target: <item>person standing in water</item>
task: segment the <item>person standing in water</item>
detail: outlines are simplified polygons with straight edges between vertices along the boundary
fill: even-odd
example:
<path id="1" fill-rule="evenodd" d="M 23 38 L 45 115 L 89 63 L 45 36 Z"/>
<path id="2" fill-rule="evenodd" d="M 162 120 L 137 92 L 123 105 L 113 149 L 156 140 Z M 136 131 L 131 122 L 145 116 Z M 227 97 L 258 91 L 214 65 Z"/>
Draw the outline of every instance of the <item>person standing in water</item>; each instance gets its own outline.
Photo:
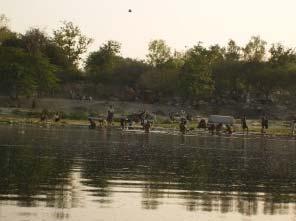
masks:
<path id="1" fill-rule="evenodd" d="M 151 122 L 148 120 L 144 120 L 144 124 L 143 128 L 144 126 L 144 131 L 147 133 L 151 132 L 150 131 L 151 126 Z"/>
<path id="2" fill-rule="evenodd" d="M 261 119 L 261 133 L 265 133 L 265 129 L 268 129 L 268 120 L 266 115 L 264 115 Z"/>
<path id="3" fill-rule="evenodd" d="M 113 121 L 114 113 L 114 109 L 113 105 L 110 105 L 108 110 L 107 113 L 107 119 L 108 125 L 112 125 Z"/>
<path id="4" fill-rule="evenodd" d="M 229 136 L 230 135 L 233 133 L 233 130 L 231 126 L 227 124 L 226 127 L 226 132 Z"/>
<path id="5" fill-rule="evenodd" d="M 89 125 L 89 129 L 95 129 L 96 128 L 96 124 L 94 119 L 90 118 L 88 118 L 90 124 Z"/>
<path id="6" fill-rule="evenodd" d="M 122 130 L 126 129 L 126 126 L 127 120 L 125 116 L 122 116 L 120 120 L 120 125 Z"/>
<path id="7" fill-rule="evenodd" d="M 183 134 L 185 134 L 187 130 L 186 126 L 187 122 L 188 121 L 184 118 L 181 118 L 181 120 L 179 126 L 180 132 Z"/>
<path id="8" fill-rule="evenodd" d="M 248 128 L 247 123 L 246 116 L 245 114 L 241 120 L 241 124 L 243 131 L 244 134 L 245 132 L 246 129 L 247 131 L 247 135 L 248 133 Z"/>

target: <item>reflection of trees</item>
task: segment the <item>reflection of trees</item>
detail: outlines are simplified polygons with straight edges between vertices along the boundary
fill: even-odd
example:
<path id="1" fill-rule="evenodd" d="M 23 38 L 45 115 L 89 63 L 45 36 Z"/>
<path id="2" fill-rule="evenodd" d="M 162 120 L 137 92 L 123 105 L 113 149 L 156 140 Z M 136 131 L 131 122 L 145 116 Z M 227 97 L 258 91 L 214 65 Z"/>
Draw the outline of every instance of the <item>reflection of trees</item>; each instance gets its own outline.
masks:
<path id="1" fill-rule="evenodd" d="M 44 147 L 42 149 L 42 154 L 39 149 L 26 147 L 10 150 L 6 150 L 6 155 L 9 155 L 9 162 L 4 165 L 0 165 L 0 176 L 6 178 L 0 182 L 0 190 L 1 194 L 17 195 L 18 203 L 22 206 L 35 206 L 37 202 L 45 201 L 48 206 L 53 206 L 61 208 L 67 208 L 69 201 L 66 194 L 63 193 L 72 186 L 68 178 L 70 173 L 71 161 L 65 160 L 65 155 L 60 154 L 53 156 L 51 152 Z"/>
<path id="2" fill-rule="evenodd" d="M 143 187 L 142 196 L 142 207 L 145 209 L 157 209 L 160 204 L 159 199 L 162 198 L 163 198 L 163 193 L 161 193 L 159 188 L 156 183 L 156 185 L 145 184 Z"/>
<path id="3" fill-rule="evenodd" d="M 8 135 L 2 132 L 1 141 L 5 144 L 14 144 L 1 149 L 0 160 L 0 176 L 5 179 L 0 179 L 0 194 L 8 197 L 7 200 L 15 200 L 21 206 L 36 206 L 43 202 L 48 206 L 53 206 L 61 208 L 65 208 L 69 207 L 69 202 L 68 195 L 64 193 L 71 188 L 71 183 L 68 178 L 71 172 L 72 163 L 69 159 L 72 153 L 56 147 L 53 152 L 52 147 L 57 144 L 52 140 L 41 140 L 40 133 L 36 130 L 32 131 L 28 130 L 28 134 L 21 136 L 15 130 L 6 132 L 10 134 Z M 28 139 L 25 138 L 26 135 Z"/>
<path id="4" fill-rule="evenodd" d="M 170 197 L 183 200 L 181 204 L 189 211 L 219 211 L 223 213 L 236 212 L 247 215 L 254 215 L 258 213 L 260 208 L 259 204 L 263 203 L 263 214 L 289 213 L 288 203 L 295 202 L 296 168 L 295 160 L 296 152 L 293 144 L 283 143 L 287 146 L 282 148 L 283 142 L 273 141 L 265 139 L 237 139 L 221 137 L 186 137 L 150 134 L 130 134 L 106 130 L 98 131 L 79 130 L 65 132 L 44 131 L 34 140 L 26 140 L 24 136 L 16 136 L 8 140 L 8 135 L 0 135 L 4 143 L 25 144 L 21 147 L 2 148 L 0 156 L 0 176 L 5 178 L 0 180 L 0 195 L 18 195 L 17 201 L 27 206 L 32 206 L 43 201 L 50 207 L 67 208 L 79 206 L 79 190 L 74 187 L 77 180 L 86 188 L 85 192 L 102 205 L 110 205 L 117 187 L 126 187 L 140 189 L 142 198 L 141 204 L 144 209 L 158 209 L 168 195 L 164 193 L 170 192 Z M 132 182 L 128 184 L 112 182 L 110 180 L 142 181 L 136 184 Z M 67 213 L 56 214 L 57 218 L 67 217 Z M 77 172 L 73 172 L 73 168 L 79 168 Z M 45 135 L 50 138 L 41 139 Z M 73 177 L 78 172 L 79 177 Z M 37 135 L 25 134 L 32 137 Z"/>
<path id="5" fill-rule="evenodd" d="M 82 184 L 94 188 L 89 190 L 88 190 L 91 194 L 93 196 L 97 198 L 97 202 L 104 204 L 111 203 L 112 201 L 110 200 L 111 192 L 109 187 L 108 180 L 110 177 L 108 174 L 107 170 L 107 166 L 108 162 L 105 160 L 108 159 L 104 157 L 108 156 L 103 152 L 103 154 L 99 157 L 90 159 L 84 162 L 82 168 L 82 173 L 81 175 L 83 179 Z M 95 157 L 96 155 L 92 156 Z"/>
<path id="6" fill-rule="evenodd" d="M 236 207 L 237 207 L 239 213 L 250 216 L 252 215 L 256 215 L 258 211 L 258 199 L 256 193 L 248 193 L 244 195 L 239 195 L 237 198 L 237 203 Z"/>
<path id="7" fill-rule="evenodd" d="M 185 207 L 190 210 L 203 210 L 207 211 L 218 210 L 224 213 L 232 211 L 237 211 L 246 215 L 254 215 L 258 213 L 258 207 L 259 201 L 271 201 L 264 198 L 265 195 L 270 194 L 272 195 L 271 205 L 275 206 L 278 210 L 285 211 L 285 203 L 293 201 L 293 196 L 288 196 L 284 194 L 287 192 L 294 192 L 293 187 L 290 181 L 295 179 L 294 171 L 296 170 L 295 165 L 288 165 L 287 162 L 292 162 L 295 155 L 293 149 L 286 149 L 289 153 L 283 158 L 279 157 L 276 148 L 270 148 L 271 143 L 264 144 L 268 150 L 264 150 L 255 141 L 243 142 L 239 139 L 234 140 L 230 138 L 206 138 L 202 137 L 199 139 L 186 137 L 186 140 L 177 138 L 175 139 L 163 139 L 163 137 L 157 136 L 150 136 L 149 143 L 140 136 L 137 137 L 139 143 L 135 146 L 125 147 L 125 156 L 129 155 L 129 162 L 123 161 L 123 155 L 118 154 L 119 160 L 124 165 L 117 165 L 122 168 L 127 167 L 133 171 L 136 175 L 135 179 L 140 179 L 145 181 L 143 188 L 142 200 L 143 208 L 156 208 L 161 201 L 161 197 L 166 197 L 161 193 L 167 189 L 189 190 L 188 194 L 180 196 L 186 200 Z M 282 173 L 277 173 L 277 168 L 281 168 Z M 203 191 L 203 193 L 195 193 L 196 190 Z M 170 183 L 178 183 L 178 185 L 171 185 Z M 267 193 L 262 196 L 257 193 Z M 184 142 L 181 146 L 177 142 Z M 133 179 L 130 173 L 128 178 Z M 263 212 L 268 211 L 265 207 Z M 260 159 L 269 159 L 267 161 Z M 165 185 L 158 183 L 167 183 Z"/>
<path id="8" fill-rule="evenodd" d="M 291 202 L 291 197 L 286 197 L 286 199 L 283 198 L 285 198 L 284 194 L 279 194 L 282 195 L 277 197 L 281 197 L 283 201 L 279 201 L 274 199 L 275 195 L 276 194 L 272 193 L 270 194 L 266 194 L 264 198 L 264 202 L 263 207 L 264 205 L 263 211 L 264 209 L 264 214 L 271 214 L 269 215 L 278 214 L 287 214 L 289 211 L 289 204 L 287 203 Z M 296 212 L 296 208 L 294 208 L 294 212 Z M 292 203 L 295 203 L 295 199 L 293 200 L 294 202 Z"/>
<path id="9" fill-rule="evenodd" d="M 222 213 L 226 213 L 233 212 L 234 202 L 233 197 L 227 196 L 226 193 L 223 197 L 223 194 L 220 198 L 220 210 Z"/>

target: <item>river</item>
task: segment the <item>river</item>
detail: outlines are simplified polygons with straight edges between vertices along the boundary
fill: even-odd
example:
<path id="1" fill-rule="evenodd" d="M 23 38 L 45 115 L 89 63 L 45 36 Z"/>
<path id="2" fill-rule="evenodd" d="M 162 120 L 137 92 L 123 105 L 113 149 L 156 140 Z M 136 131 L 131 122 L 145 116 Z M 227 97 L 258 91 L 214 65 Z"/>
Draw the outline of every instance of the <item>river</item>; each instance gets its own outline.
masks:
<path id="1" fill-rule="evenodd" d="M 62 128 L 22 126 L 1 126 L 0 127 L 0 221 L 52 221 L 59 220 L 80 221 L 84 220 L 91 221 L 131 221 L 135 220 L 150 221 L 166 220 L 170 221 L 213 220 L 296 220 L 296 141 L 247 136 L 213 136 L 207 135 L 187 136 L 151 133 L 151 134 L 122 132 L 114 129 L 91 130 L 84 128 Z"/>

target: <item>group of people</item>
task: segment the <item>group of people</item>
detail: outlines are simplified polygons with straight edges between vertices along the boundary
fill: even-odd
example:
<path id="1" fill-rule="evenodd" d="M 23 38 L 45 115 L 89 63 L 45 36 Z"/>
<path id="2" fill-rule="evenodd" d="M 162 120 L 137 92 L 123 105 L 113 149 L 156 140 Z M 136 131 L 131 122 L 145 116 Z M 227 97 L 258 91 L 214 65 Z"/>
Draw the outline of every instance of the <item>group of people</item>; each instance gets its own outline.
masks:
<path id="1" fill-rule="evenodd" d="M 104 117 L 88 117 L 89 123 L 90 123 L 89 126 L 90 129 L 95 129 L 97 127 L 96 123 L 96 119 L 99 123 L 99 126 L 102 127 L 106 125 L 106 124 L 110 126 L 113 125 L 114 113 L 114 109 L 113 105 L 110 105 L 107 111 L 107 116 L 105 120 Z"/>
<path id="2" fill-rule="evenodd" d="M 213 135 L 214 135 L 216 131 L 216 134 L 220 134 L 223 132 L 225 132 L 227 134 L 232 134 L 234 130 L 233 129 L 231 125 L 227 124 L 226 124 L 224 128 L 222 123 L 217 124 L 217 125 L 213 123 L 211 124 L 207 124 L 205 119 L 201 119 L 198 124 L 197 127 L 199 129 L 203 129 L 207 130 Z M 185 118 L 181 118 L 179 125 L 180 132 L 183 134 L 184 134 L 188 131 L 187 126 L 187 121 Z"/>
<path id="3" fill-rule="evenodd" d="M 133 128 L 133 122 L 140 122 L 142 127 L 145 132 L 149 132 L 153 124 L 153 119 L 151 119 L 151 115 L 146 111 L 144 110 L 137 113 L 132 114 L 120 117 L 120 126 L 122 130 L 129 128 Z M 228 134 L 232 134 L 234 131 L 232 124 L 212 123 L 208 124 L 205 119 L 201 119 L 198 123 L 197 128 L 202 129 L 208 130 L 212 134 L 219 134 L 223 133 Z M 100 125 L 102 127 L 107 125 L 111 126 L 113 125 L 114 117 L 115 110 L 113 104 L 108 107 L 106 118 L 102 117 L 89 117 L 89 129 L 96 129 L 96 120 Z M 176 116 L 180 116 L 179 131 L 184 134 L 189 131 L 188 127 L 188 123 L 191 119 L 190 115 L 186 114 L 183 110 Z M 53 114 L 44 109 L 41 113 L 40 117 L 40 121 L 44 122 L 50 118 L 55 122 L 59 122 L 62 118 L 62 113 L 56 112 Z M 264 134 L 269 127 L 269 122 L 268 118 L 265 113 L 261 118 L 261 133 Z M 241 120 L 241 126 L 243 133 L 249 132 L 249 127 L 247 123 L 246 115 L 243 115 L 240 120 Z M 296 130 L 296 120 L 293 120 L 291 124 L 291 134 L 294 135 Z M 175 120 L 175 115 L 170 111 L 169 116 L 170 120 Z M 190 128 L 191 129 L 195 128 Z"/>
<path id="4" fill-rule="evenodd" d="M 212 134 L 220 134 L 223 132 L 230 135 L 234 132 L 232 125 L 228 124 L 222 125 L 224 124 L 220 123 L 214 124 L 215 123 L 207 124 L 207 123 L 205 119 L 201 119 L 198 123 L 197 128 L 199 129 L 203 129 L 207 130 Z M 266 115 L 263 115 L 261 119 L 261 132 L 262 134 L 266 132 L 266 131 L 269 127 L 269 123 L 268 119 Z M 179 127 L 180 133 L 185 134 L 187 130 L 188 132 L 187 125 L 187 119 L 183 116 L 180 120 Z M 242 115 L 244 116 L 241 119 L 241 127 L 243 131 L 243 133 L 247 132 L 248 134 L 249 130 L 249 127 L 248 127 L 246 115 Z M 296 130 L 296 120 L 295 120 L 292 126 L 293 130 L 293 135 Z"/>
<path id="5" fill-rule="evenodd" d="M 40 121 L 43 122 L 48 120 L 50 115 L 47 110 L 43 110 L 41 113 L 40 117 Z M 59 122 L 61 119 L 61 114 L 58 112 L 56 112 L 52 117 L 53 121 L 55 122 Z"/>
<path id="6" fill-rule="evenodd" d="M 133 128 L 132 127 L 133 122 L 140 122 L 140 123 L 142 127 L 145 132 L 149 132 L 151 127 L 153 123 L 149 114 L 147 111 L 143 110 L 138 113 L 136 113 L 126 116 L 122 116 L 120 119 L 120 125 L 122 130 L 129 128 Z"/>
<path id="7" fill-rule="evenodd" d="M 209 128 L 209 132 L 213 135 L 214 135 L 216 131 L 217 136 L 218 135 L 224 132 L 226 134 L 231 135 L 234 131 L 232 126 L 228 124 L 224 125 L 226 126 L 224 128 L 222 123 L 220 123 L 216 125 L 214 124 L 210 124 L 208 130 Z"/>
<path id="8" fill-rule="evenodd" d="M 140 122 L 144 131 L 149 132 L 153 123 L 149 117 L 149 115 L 147 111 L 144 110 L 137 113 L 126 116 L 122 116 L 120 119 L 120 126 L 122 130 L 132 127 L 133 122 Z M 203 129 L 207 130 L 212 134 L 219 134 L 223 133 L 231 135 L 234 131 L 233 126 L 229 124 L 224 125 L 221 123 L 213 124 L 215 123 L 207 124 L 206 119 L 202 119 L 198 122 L 197 129 Z M 107 111 L 107 118 L 89 118 L 90 125 L 88 126 L 92 129 L 96 128 L 96 124 L 95 120 L 98 120 L 100 122 L 100 126 L 104 126 L 104 121 L 108 125 L 113 125 L 114 115 L 115 110 L 113 105 L 110 105 Z M 187 115 L 186 115 L 185 111 L 181 111 L 180 116 L 179 130 L 183 135 L 188 131 L 187 125 L 189 120 Z M 261 119 L 261 133 L 265 133 L 268 128 L 268 119 L 266 115 L 263 115 Z M 241 118 L 241 126 L 244 133 L 249 131 L 249 127 L 248 127 L 246 115 Z M 173 114 L 169 113 L 170 120 L 174 119 Z M 58 115 L 55 115 L 55 119 L 59 119 Z M 296 129 L 296 120 L 294 126 Z"/>
<path id="9" fill-rule="evenodd" d="M 269 122 L 267 116 L 265 115 L 264 114 L 261 118 L 261 132 L 262 134 L 265 133 L 269 126 Z M 246 130 L 248 134 L 249 131 L 249 128 L 247 124 L 247 122 L 246 115 L 244 115 L 241 119 L 241 124 L 244 134 Z"/>
<path id="10" fill-rule="evenodd" d="M 149 132 L 153 123 L 148 112 L 144 110 L 137 113 L 126 116 L 122 116 L 120 119 L 120 126 L 122 130 L 129 128 L 133 128 L 132 127 L 133 122 L 140 122 L 144 131 Z M 107 111 L 107 115 L 105 119 L 103 118 L 89 117 L 88 119 L 90 124 L 89 127 L 91 129 L 95 129 L 96 127 L 96 119 L 100 124 L 100 126 L 105 126 L 105 121 L 107 125 L 112 126 L 113 124 L 114 118 L 114 114 L 115 110 L 113 105 L 110 105 Z"/>

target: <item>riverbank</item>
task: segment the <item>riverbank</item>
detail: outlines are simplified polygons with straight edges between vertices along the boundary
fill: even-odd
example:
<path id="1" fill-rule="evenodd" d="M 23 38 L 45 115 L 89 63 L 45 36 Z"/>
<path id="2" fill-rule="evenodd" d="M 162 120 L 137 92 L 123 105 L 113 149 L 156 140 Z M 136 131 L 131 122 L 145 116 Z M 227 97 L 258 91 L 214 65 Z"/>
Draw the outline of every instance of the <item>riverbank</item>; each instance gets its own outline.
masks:
<path id="1" fill-rule="evenodd" d="M 0 124 L 27 124 L 43 126 L 62 127 L 70 126 L 75 127 L 88 127 L 89 123 L 87 119 L 89 115 L 96 116 L 106 117 L 107 108 L 112 104 L 115 108 L 115 121 L 112 127 L 115 128 L 120 128 L 119 120 L 120 116 L 138 112 L 140 110 L 145 110 L 151 113 L 156 117 L 153 125 L 152 130 L 179 132 L 179 122 L 175 121 L 173 122 L 169 120 L 168 113 L 172 112 L 175 113 L 184 110 L 194 118 L 187 126 L 189 134 L 199 133 L 204 131 L 197 129 L 198 120 L 202 118 L 206 119 L 211 114 L 233 115 L 235 118 L 239 118 L 240 116 L 235 108 L 232 109 L 224 107 L 219 110 L 207 109 L 207 105 L 200 108 L 194 108 L 191 106 L 182 106 L 159 104 L 145 104 L 133 102 L 113 101 L 86 101 L 66 99 L 58 99 L 50 98 L 38 99 L 35 104 L 34 108 L 31 107 L 32 99 L 21 99 L 21 108 L 11 107 L 8 105 L 10 100 L 6 97 L 0 97 Z M 269 128 L 266 133 L 266 135 L 273 136 L 291 136 L 291 120 L 279 119 L 270 115 Z M 261 134 L 261 126 L 260 117 L 258 116 L 247 115 L 248 119 L 247 122 L 250 134 Z M 240 123 L 240 119 L 237 119 L 234 128 L 235 132 L 239 134 L 243 133 Z M 46 110 L 49 117 L 47 121 L 43 122 L 40 121 L 41 112 Z M 53 122 L 53 117 L 56 112 L 59 112 L 62 118 L 59 122 Z M 134 127 L 137 128 L 142 128 L 139 124 Z M 279 110 L 274 109 L 272 113 L 274 113 Z"/>
<path id="2" fill-rule="evenodd" d="M 87 118 L 83 119 L 62 119 L 58 122 L 55 122 L 52 118 L 45 121 L 41 121 L 39 117 L 22 116 L 24 113 L 20 111 L 18 112 L 23 114 L 12 114 L 6 115 L 2 113 L 0 116 L 0 124 L 17 125 L 33 125 L 45 127 L 75 127 L 88 128 L 89 124 Z M 292 137 L 291 132 L 290 122 L 286 121 L 272 120 L 269 124 L 269 128 L 264 135 L 266 136 L 283 137 Z M 167 119 L 160 118 L 156 118 L 155 122 L 152 127 L 152 130 L 156 131 L 167 132 L 179 132 L 179 122 L 177 121 L 172 122 Z M 261 135 L 261 123 L 257 120 L 252 119 L 247 121 L 249 128 L 249 135 Z M 187 127 L 188 131 L 187 134 L 191 134 L 191 135 L 203 133 L 208 133 L 207 131 L 203 130 L 197 128 L 198 121 L 194 119 L 188 123 Z M 234 128 L 235 134 L 241 135 L 243 132 L 241 128 L 239 119 L 237 119 Z M 112 126 L 104 126 L 104 128 L 109 128 L 120 129 L 120 123 L 117 121 L 115 121 Z M 141 130 L 141 124 L 133 124 L 134 128 Z"/>

